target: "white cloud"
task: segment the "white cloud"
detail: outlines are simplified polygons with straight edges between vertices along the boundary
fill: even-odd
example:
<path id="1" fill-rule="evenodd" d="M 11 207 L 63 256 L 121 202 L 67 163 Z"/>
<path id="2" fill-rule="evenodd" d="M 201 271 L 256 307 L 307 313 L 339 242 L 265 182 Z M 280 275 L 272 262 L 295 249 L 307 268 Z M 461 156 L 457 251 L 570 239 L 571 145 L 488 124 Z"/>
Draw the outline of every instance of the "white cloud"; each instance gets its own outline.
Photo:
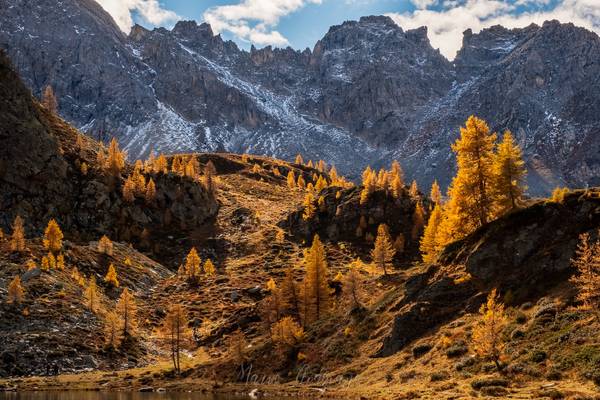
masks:
<path id="1" fill-rule="evenodd" d="M 203 16 L 205 21 L 209 23 L 216 32 L 229 31 L 242 40 L 260 45 L 267 45 L 284 46 L 288 44 L 288 40 L 279 32 L 274 29 L 278 24 L 281 18 L 298 10 L 307 4 L 320 4 L 323 0 L 242 0 L 239 4 L 213 7 L 206 10 Z"/>
<path id="2" fill-rule="evenodd" d="M 454 0 L 443 0 L 441 9 L 431 9 L 428 4 L 423 8 L 418 8 L 428 2 L 428 0 L 411 0 L 417 8 L 414 12 L 400 14 L 396 13 L 388 14 L 402 29 L 411 29 L 427 25 L 429 37 L 433 46 L 439 49 L 448 59 L 453 59 L 462 44 L 462 33 L 469 28 L 476 32 L 488 27 L 499 24 L 509 28 L 523 27 L 535 23 L 540 25 L 547 20 L 557 19 L 562 22 L 571 22 L 578 26 L 581 26 L 599 33 L 600 29 L 600 0 L 563 0 L 550 10 L 542 11 L 533 11 L 516 13 L 516 5 L 531 5 L 542 6 L 548 4 L 548 0 L 518 0 L 514 3 L 497 0 L 465 0 L 458 2 Z"/>
<path id="3" fill-rule="evenodd" d="M 133 25 L 132 12 L 137 12 L 146 21 L 154 25 L 161 25 L 173 22 L 181 18 L 175 12 L 162 8 L 157 0 L 97 0 L 100 5 L 111 15 L 121 30 L 125 32 L 129 32 L 132 25 Z"/>

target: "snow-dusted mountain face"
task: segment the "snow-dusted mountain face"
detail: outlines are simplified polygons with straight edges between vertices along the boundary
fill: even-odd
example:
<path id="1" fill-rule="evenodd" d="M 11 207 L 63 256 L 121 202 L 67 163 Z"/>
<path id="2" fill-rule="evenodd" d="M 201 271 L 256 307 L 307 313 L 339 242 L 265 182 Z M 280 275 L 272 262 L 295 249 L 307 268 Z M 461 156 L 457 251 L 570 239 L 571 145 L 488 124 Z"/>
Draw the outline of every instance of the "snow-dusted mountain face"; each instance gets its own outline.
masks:
<path id="1" fill-rule="evenodd" d="M 414 178 L 425 188 L 435 177 L 446 185 L 453 173 L 453 158 L 449 147 L 458 135 L 458 128 L 471 113 L 488 120 L 494 130 L 512 129 L 524 149 L 529 166 L 530 193 L 542 195 L 558 185 L 600 185 L 600 38 L 583 29 L 554 22 L 511 31 L 497 26 L 476 34 L 465 32 L 463 48 L 452 64 L 430 46 L 426 28 L 404 31 L 387 17 L 368 17 L 333 27 L 310 51 L 265 48 L 248 52 L 214 34 L 209 25 L 181 21 L 170 31 L 162 28 L 150 31 L 135 25 L 128 37 L 119 30 L 111 18 L 94 0 L 0 0 L 0 47 L 5 48 L 25 81 L 38 96 L 45 85 L 52 84 L 60 100 L 60 114 L 94 137 L 117 136 L 132 158 L 147 156 L 152 149 L 158 152 L 201 151 L 243 151 L 289 159 L 300 153 L 307 159 L 324 159 L 352 178 L 368 164 L 379 166 L 399 158 L 410 178 Z"/>

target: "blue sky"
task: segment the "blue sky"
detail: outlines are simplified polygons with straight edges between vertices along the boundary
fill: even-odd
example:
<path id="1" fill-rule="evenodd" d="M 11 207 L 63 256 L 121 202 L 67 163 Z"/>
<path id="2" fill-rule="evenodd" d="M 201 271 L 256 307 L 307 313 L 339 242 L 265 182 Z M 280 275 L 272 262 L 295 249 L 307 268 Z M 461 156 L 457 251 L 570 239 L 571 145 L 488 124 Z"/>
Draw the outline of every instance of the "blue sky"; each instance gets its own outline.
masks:
<path id="1" fill-rule="evenodd" d="M 281 47 L 290 46 L 297 49 L 311 48 L 327 31 L 331 25 L 339 24 L 346 20 L 354 20 L 366 15 L 388 15 L 405 30 L 427 25 L 430 42 L 451 60 L 461 45 L 463 31 L 470 27 L 475 32 L 495 24 L 501 24 L 507 27 L 522 27 L 534 23 L 540 24 L 549 19 L 557 19 L 563 22 L 571 22 L 600 33 L 600 0 L 97 0 L 115 19 L 121 29 L 127 32 L 132 24 L 136 22 L 149 28 L 159 26 L 172 27 L 177 20 L 184 19 L 210 23 L 216 33 L 221 33 L 224 38 L 234 40 L 242 48 L 249 48 L 251 43 L 259 47 L 270 45 Z"/>

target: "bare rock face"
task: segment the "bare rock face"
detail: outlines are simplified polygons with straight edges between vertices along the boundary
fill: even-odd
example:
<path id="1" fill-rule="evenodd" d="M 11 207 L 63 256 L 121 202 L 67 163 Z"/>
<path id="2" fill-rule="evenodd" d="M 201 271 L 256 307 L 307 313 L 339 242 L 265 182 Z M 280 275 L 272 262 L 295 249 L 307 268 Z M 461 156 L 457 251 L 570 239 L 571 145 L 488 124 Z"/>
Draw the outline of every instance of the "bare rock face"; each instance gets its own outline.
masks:
<path id="1" fill-rule="evenodd" d="M 436 177 L 445 187 L 453 174 L 454 161 L 450 148 L 466 118 L 473 113 L 489 121 L 495 131 L 511 130 L 523 148 L 528 165 L 530 194 L 546 194 L 559 185 L 579 186 L 597 185 L 600 174 L 598 105 L 600 98 L 597 59 L 600 54 L 600 38 L 590 31 L 554 21 L 511 30 L 496 25 L 479 33 L 465 31 L 462 49 L 451 63 L 429 44 L 426 28 L 404 31 L 388 17 L 366 17 L 333 27 L 310 51 L 271 48 L 244 50 L 214 34 L 210 26 L 182 20 L 171 31 L 134 26 L 127 37 L 94 0 L 62 0 L 60 8 L 51 0 L 14 0 L 0 8 L 0 48 L 5 48 L 34 94 L 39 95 L 44 85 L 51 84 L 59 95 L 61 116 L 92 135 L 104 139 L 115 134 L 132 157 L 144 157 L 153 149 L 168 153 L 186 151 L 243 151 L 289 159 L 302 152 L 306 159 L 326 159 L 350 178 L 356 178 L 367 163 L 379 168 L 398 158 L 409 175 L 427 188 Z"/>
<path id="2" fill-rule="evenodd" d="M 146 235 L 156 232 L 185 231 L 201 225 L 215 216 L 218 210 L 216 199 L 199 184 L 191 179 L 173 174 L 156 174 L 152 177 L 156 184 L 156 199 L 150 204 L 139 198 L 133 203 L 125 203 L 121 194 L 125 175 L 132 172 L 132 166 L 126 166 L 123 176 L 114 177 L 95 165 L 96 153 L 100 148 L 99 144 L 91 140 L 86 140 L 82 148 L 77 148 L 77 131 L 59 118 L 41 107 L 33 98 L 14 71 L 5 55 L 0 51 L 0 207 L 3 211 L 0 217 L 0 225 L 6 232 L 17 214 L 25 220 L 28 235 L 39 234 L 51 218 L 57 219 L 62 229 L 72 237 L 90 240 L 105 234 L 116 240 L 141 243 Z M 83 173 L 80 167 L 83 162 L 89 166 L 87 173 Z"/>

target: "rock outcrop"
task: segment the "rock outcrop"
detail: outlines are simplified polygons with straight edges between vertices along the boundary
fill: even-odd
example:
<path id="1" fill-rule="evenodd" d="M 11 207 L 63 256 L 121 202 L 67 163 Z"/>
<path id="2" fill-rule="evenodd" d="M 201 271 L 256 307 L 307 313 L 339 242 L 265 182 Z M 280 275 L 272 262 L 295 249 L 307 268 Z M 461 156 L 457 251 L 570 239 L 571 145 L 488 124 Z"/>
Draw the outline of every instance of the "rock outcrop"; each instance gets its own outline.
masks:
<path id="1" fill-rule="evenodd" d="M 409 195 L 408 190 L 404 190 L 398 198 L 383 190 L 378 190 L 372 193 L 365 204 L 360 204 L 361 187 L 355 187 L 348 189 L 344 189 L 337 187 L 330 187 L 315 196 L 318 204 L 318 197 L 323 199 L 321 205 L 315 204 L 316 212 L 312 218 L 307 219 L 303 217 L 304 207 L 288 216 L 287 220 L 282 221 L 279 225 L 287 230 L 290 234 L 298 239 L 310 242 L 315 234 L 319 234 L 322 239 L 335 242 L 342 241 L 351 243 L 357 248 L 362 248 L 366 255 L 371 250 L 380 224 L 388 225 L 390 236 L 397 247 L 397 259 L 405 265 L 419 258 L 419 239 L 413 239 L 415 224 L 413 219 L 417 203 L 422 203 L 425 214 L 423 221 L 427 220 L 431 202 L 422 195 L 414 198 Z M 422 230 L 415 231 L 419 238 Z"/>
<path id="2" fill-rule="evenodd" d="M 0 52 L 0 208 L 3 212 L 0 216 L 0 226 L 7 232 L 17 214 L 25 220 L 27 235 L 39 235 L 50 219 L 55 218 L 68 237 L 92 240 L 105 234 L 114 239 L 140 243 L 148 240 L 143 236 L 172 231 L 179 233 L 193 229 L 214 217 L 218 210 L 216 199 L 194 180 L 174 174 L 153 174 L 156 185 L 156 197 L 151 205 L 140 199 L 128 204 L 123 200 L 122 189 L 124 177 L 134 169 L 128 164 L 120 177 L 114 177 L 96 163 L 96 155 L 102 148 L 99 144 L 82 136 L 75 129 L 39 105 L 12 69 L 6 56 Z M 85 173 L 80 166 L 85 163 L 88 167 Z"/>
<path id="3" fill-rule="evenodd" d="M 540 202 L 520 211 L 505 216 L 483 227 L 465 239 L 448 246 L 438 260 L 438 265 L 432 266 L 406 283 L 406 291 L 389 310 L 396 314 L 388 335 L 375 355 L 381 357 L 392 355 L 424 334 L 464 313 L 475 313 L 491 288 L 496 288 L 503 294 L 509 293 L 514 305 L 527 301 L 536 301 L 557 286 L 565 283 L 574 271 L 570 261 L 574 256 L 579 237 L 584 232 L 596 237 L 600 223 L 600 188 L 592 190 L 571 192 L 561 203 Z"/>

